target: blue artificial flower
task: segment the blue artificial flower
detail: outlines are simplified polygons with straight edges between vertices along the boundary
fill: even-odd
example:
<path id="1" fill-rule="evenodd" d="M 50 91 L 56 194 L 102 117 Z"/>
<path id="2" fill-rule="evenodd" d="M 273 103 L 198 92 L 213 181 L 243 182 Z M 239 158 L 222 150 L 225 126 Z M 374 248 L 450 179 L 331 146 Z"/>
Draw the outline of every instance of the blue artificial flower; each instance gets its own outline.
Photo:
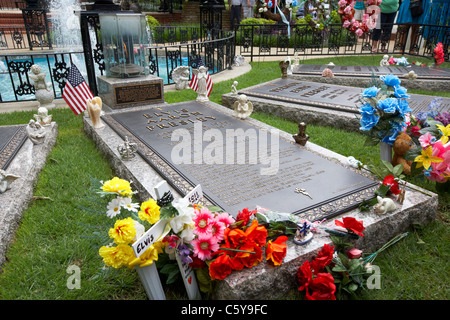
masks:
<path id="1" fill-rule="evenodd" d="M 379 116 L 372 114 L 363 114 L 362 118 L 360 119 L 360 123 L 361 125 L 360 130 L 364 131 L 368 131 L 369 130 L 377 124 L 379 120 Z"/>
<path id="2" fill-rule="evenodd" d="M 392 131 L 390 131 L 391 135 L 385 136 L 382 140 L 382 142 L 392 145 L 393 145 L 395 141 L 397 136 L 399 133 L 399 131 L 396 131 L 392 133 Z"/>
<path id="3" fill-rule="evenodd" d="M 361 105 L 360 112 L 362 114 L 374 114 L 376 111 L 377 110 L 370 105 L 372 104 L 367 103 L 362 106 Z"/>
<path id="4" fill-rule="evenodd" d="M 391 74 L 389 74 L 385 76 L 380 76 L 380 78 L 384 83 L 386 85 L 393 87 L 399 86 L 401 82 L 399 78 L 398 77 Z"/>
<path id="5" fill-rule="evenodd" d="M 398 99 L 398 107 L 397 109 L 403 117 L 404 117 L 406 113 L 412 112 L 412 110 L 409 106 L 409 102 L 408 101 L 404 99 L 400 99 L 399 101 Z"/>
<path id="6" fill-rule="evenodd" d="M 373 86 L 365 89 L 362 94 L 362 97 L 373 98 L 371 97 L 376 97 L 377 94 L 380 89 L 375 86 Z"/>
<path id="7" fill-rule="evenodd" d="M 387 98 L 383 100 L 379 100 L 377 103 L 377 108 L 385 113 L 391 114 L 395 113 L 398 107 L 398 100 L 394 98 Z"/>
<path id="8" fill-rule="evenodd" d="M 406 95 L 407 89 L 401 86 L 395 86 L 394 89 L 394 93 L 395 97 L 400 98 L 408 98 L 410 97 L 407 93 Z"/>

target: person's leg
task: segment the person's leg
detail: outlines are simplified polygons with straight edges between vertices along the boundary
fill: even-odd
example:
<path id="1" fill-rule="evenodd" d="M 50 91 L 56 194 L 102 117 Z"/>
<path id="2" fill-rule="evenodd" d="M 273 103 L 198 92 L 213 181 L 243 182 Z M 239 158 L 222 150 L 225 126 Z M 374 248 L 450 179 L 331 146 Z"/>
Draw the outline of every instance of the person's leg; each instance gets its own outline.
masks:
<path id="1" fill-rule="evenodd" d="M 388 45 L 390 41 L 390 37 L 392 32 L 393 25 L 394 19 L 395 21 L 396 12 L 392 13 L 386 14 L 382 14 L 382 20 L 381 18 L 382 28 L 382 33 L 383 35 L 381 40 L 382 42 L 382 50 L 383 52 L 387 51 L 386 46 L 389 46 Z"/>
<path id="2" fill-rule="evenodd" d="M 373 53 L 377 53 L 378 51 L 378 43 L 381 33 L 381 29 L 373 29 L 372 34 L 372 51 Z"/>

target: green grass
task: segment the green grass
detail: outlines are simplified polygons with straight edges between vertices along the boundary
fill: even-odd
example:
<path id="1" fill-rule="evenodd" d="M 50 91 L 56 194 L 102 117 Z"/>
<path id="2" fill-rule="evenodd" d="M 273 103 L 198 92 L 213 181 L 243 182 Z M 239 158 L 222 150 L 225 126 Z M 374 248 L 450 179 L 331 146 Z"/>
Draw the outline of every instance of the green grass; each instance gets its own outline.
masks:
<path id="1" fill-rule="evenodd" d="M 104 240 L 96 235 L 99 231 L 103 236 L 111 225 L 111 221 L 106 215 L 88 211 L 81 206 L 104 209 L 104 203 L 93 204 L 88 201 L 91 195 L 91 177 L 100 180 L 110 179 L 114 175 L 114 171 L 98 151 L 94 143 L 84 135 L 81 117 L 75 115 L 68 109 L 51 111 L 60 130 L 57 141 L 37 182 L 34 195 L 48 197 L 52 200 L 35 200 L 25 211 L 13 243 L 7 254 L 7 260 L 0 275 L 0 300 L 62 300 L 81 299 L 88 300 L 111 299 L 146 299 L 146 295 L 135 272 L 125 269 L 103 270 L 103 262 L 97 253 Z M 377 258 L 376 263 L 382 270 L 382 290 L 372 290 L 364 293 L 362 299 L 448 299 L 449 230 L 448 225 L 450 202 L 441 199 L 438 218 L 424 228 L 412 230 L 405 239 L 387 250 Z M 307 132 L 310 136 L 310 141 L 347 156 L 352 155 L 364 162 L 368 161 L 379 162 L 379 152 L 377 147 L 363 147 L 364 137 L 358 133 L 351 133 L 331 128 L 308 125 Z M 244 88 L 280 77 L 278 61 L 270 62 L 252 62 L 252 69 L 248 74 L 215 84 L 210 100 L 221 104 L 221 95 L 230 91 L 233 80 L 239 81 L 239 88 Z M 297 132 L 297 123 L 254 112 L 253 117 L 290 133 Z M 0 125 L 27 123 L 35 112 L 15 112 L 10 114 L 0 114 Z M 65 272 L 71 264 L 79 265 L 81 272 L 81 289 L 68 289 L 66 284 L 70 275 Z M 171 103 L 195 99 L 196 95 L 190 89 L 179 92 L 166 92 L 165 101 Z M 186 299 L 182 283 L 178 281 L 172 285 L 165 286 L 170 299 Z M 354 64 L 357 58 L 358 64 L 365 65 L 374 62 L 372 57 L 353 57 L 332 58 L 335 64 Z M 328 63 L 331 59 L 325 58 L 320 60 L 313 60 L 308 63 Z M 288 299 L 299 298 L 295 293 L 284 298 Z M 160 277 L 165 281 L 164 275 Z"/>

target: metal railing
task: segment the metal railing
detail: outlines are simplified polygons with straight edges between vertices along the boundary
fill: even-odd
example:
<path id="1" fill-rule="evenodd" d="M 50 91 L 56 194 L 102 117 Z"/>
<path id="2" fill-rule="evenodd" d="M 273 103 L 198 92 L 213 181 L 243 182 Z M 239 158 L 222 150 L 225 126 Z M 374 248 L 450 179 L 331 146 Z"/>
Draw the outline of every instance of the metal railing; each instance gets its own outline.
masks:
<path id="1" fill-rule="evenodd" d="M 357 55 L 373 53 L 372 32 L 365 33 L 362 37 L 358 37 L 344 28 L 339 24 L 334 24 L 320 31 L 313 31 L 309 25 L 290 25 L 288 30 L 288 26 L 284 24 L 277 24 L 273 25 L 240 25 L 235 28 L 236 38 L 236 54 L 248 57 L 252 62 L 255 57 L 273 56 L 314 55 Z M 448 61 L 448 47 L 450 43 L 450 26 L 426 25 L 394 25 L 395 32 L 392 40 L 381 37 L 377 48 L 378 52 L 389 54 L 411 54 L 419 56 L 428 57 L 433 55 L 433 50 L 437 43 L 441 42 L 444 46 L 445 60 Z M 410 29 L 416 29 L 415 36 L 408 40 Z"/>

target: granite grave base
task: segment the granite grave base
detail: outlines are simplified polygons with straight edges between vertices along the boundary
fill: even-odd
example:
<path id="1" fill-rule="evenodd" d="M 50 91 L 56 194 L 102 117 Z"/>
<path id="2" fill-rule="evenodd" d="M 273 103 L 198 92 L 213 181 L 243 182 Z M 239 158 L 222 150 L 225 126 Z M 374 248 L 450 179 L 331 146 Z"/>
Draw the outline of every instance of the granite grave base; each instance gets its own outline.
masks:
<path id="1" fill-rule="evenodd" d="M 235 94 L 229 93 L 222 96 L 222 105 L 232 109 L 240 94 L 245 94 L 252 103 L 255 111 L 274 115 L 287 120 L 316 125 L 329 126 L 350 131 L 359 131 L 360 123 L 359 107 L 361 106 L 360 98 L 363 88 L 351 87 L 333 84 L 304 81 L 288 78 L 290 79 L 278 79 L 240 90 Z M 426 111 L 429 104 L 437 97 L 415 94 L 410 94 L 409 104 L 415 115 L 420 111 Z M 441 103 L 438 111 L 443 112 L 450 110 L 450 98 L 441 98 Z"/>
<path id="2" fill-rule="evenodd" d="M 285 294 L 288 290 L 296 288 L 296 271 L 305 261 L 313 258 L 325 243 L 331 244 L 329 236 L 316 234 L 311 242 L 304 246 L 295 245 L 290 238 L 288 242 L 287 254 L 282 265 L 277 267 L 264 260 L 255 267 L 230 274 L 225 280 L 221 281 L 214 298 L 223 300 L 228 299 L 275 299 Z M 395 211 L 382 216 L 376 215 L 372 212 L 362 213 L 357 209 L 352 209 L 324 222 L 323 225 L 334 225 L 334 219 L 340 219 L 345 216 L 351 216 L 363 221 L 365 228 L 365 237 L 357 239 L 356 246 L 365 252 L 373 252 L 395 236 L 406 231 L 414 223 L 426 224 L 435 218 L 438 201 L 438 195 L 408 184 L 406 191 L 406 199 L 402 205 L 398 204 Z M 98 130 L 94 129 L 89 118 L 83 119 L 85 133 L 94 141 L 98 149 L 110 163 L 115 170 L 115 174 L 121 178 L 133 181 L 133 186 L 139 193 L 140 200 L 145 201 L 150 196 L 155 198 L 153 187 L 164 179 L 160 174 L 158 168 L 153 167 L 139 154 L 130 160 L 123 160 L 116 148 L 124 143 L 123 138 L 112 128 L 108 125 Z M 338 154 L 309 142 L 305 148 L 342 164 L 346 165 L 346 158 Z M 204 102 L 210 107 L 232 116 L 234 111 L 211 102 Z M 271 127 L 253 119 L 246 119 L 247 122 L 270 130 Z M 175 199 L 179 199 L 183 195 L 169 185 Z M 280 137 L 287 139 L 292 139 L 292 135 L 280 131 Z M 146 110 L 146 107 L 136 107 L 131 110 Z M 121 111 L 115 110 L 109 113 L 113 114 Z M 268 208 L 276 212 L 278 208 Z M 191 188 L 188 183 L 185 188 Z"/>
<path id="3" fill-rule="evenodd" d="M 151 104 L 156 104 L 164 102 L 164 87 L 162 78 L 153 75 L 131 78 L 114 78 L 103 76 L 97 76 L 99 95 L 102 99 L 103 103 L 112 109 L 119 109 Z"/>
<path id="4" fill-rule="evenodd" d="M 20 177 L 11 184 L 11 188 L 0 195 L 0 266 L 2 266 L 6 260 L 7 251 L 13 239 L 23 214 L 33 196 L 34 188 L 40 172 L 46 163 L 48 155 L 52 150 L 55 144 L 58 133 L 58 125 L 53 121 L 50 126 L 44 128 L 47 133 L 43 144 L 34 145 L 28 138 L 19 146 L 20 148 L 14 152 L 14 157 L 9 160 L 8 165 L 5 170 L 7 174 L 13 174 Z"/>
<path id="5" fill-rule="evenodd" d="M 293 72 L 288 78 L 304 81 L 311 81 L 329 84 L 358 87 L 367 87 L 371 85 L 374 76 L 377 80 L 380 75 L 392 74 L 398 76 L 402 82 L 402 86 L 408 89 L 418 89 L 432 91 L 448 91 L 450 76 L 450 70 L 439 68 L 428 68 L 416 66 L 402 67 L 398 66 L 380 67 L 340 66 L 316 65 L 298 65 L 293 67 Z M 325 68 L 329 68 L 333 73 L 335 77 L 322 77 L 322 72 Z M 419 76 L 415 79 L 408 79 L 403 76 L 413 70 Z"/>

